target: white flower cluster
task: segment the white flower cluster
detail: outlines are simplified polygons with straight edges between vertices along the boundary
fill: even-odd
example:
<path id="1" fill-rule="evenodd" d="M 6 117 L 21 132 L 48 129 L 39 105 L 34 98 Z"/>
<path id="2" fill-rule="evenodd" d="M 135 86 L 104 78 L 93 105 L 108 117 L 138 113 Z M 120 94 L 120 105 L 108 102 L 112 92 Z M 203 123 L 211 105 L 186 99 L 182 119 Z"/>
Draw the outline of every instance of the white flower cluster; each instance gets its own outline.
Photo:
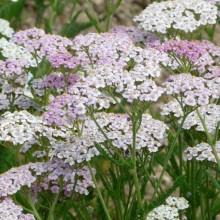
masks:
<path id="1" fill-rule="evenodd" d="M 85 66 L 92 63 L 93 61 L 93 64 L 103 64 L 107 63 L 110 64 L 125 65 L 126 63 L 126 56 L 121 56 L 121 53 L 125 51 L 130 49 L 133 43 L 129 36 L 125 34 L 121 33 L 113 34 L 115 33 L 106 33 L 98 34 L 94 33 L 90 33 L 86 35 L 79 35 L 74 38 L 73 43 L 72 49 L 76 50 L 76 55 L 81 62 L 81 65 Z"/>
<path id="2" fill-rule="evenodd" d="M 21 58 L 27 61 L 30 66 L 35 67 L 37 66 L 36 60 L 34 58 L 26 49 L 21 46 L 17 45 L 14 43 L 8 41 L 4 38 L 1 38 L 0 41 L 0 51 L 2 55 L 6 58 L 18 59 L 22 59 Z"/>
<path id="3" fill-rule="evenodd" d="M 207 143 L 202 142 L 202 143 L 195 145 L 197 146 L 192 147 L 188 147 L 184 152 L 184 159 L 187 160 L 193 160 L 191 159 L 195 158 L 195 160 L 202 161 L 206 160 L 217 163 L 214 155 L 212 152 L 212 147 Z M 216 150 L 218 157 L 220 157 L 220 141 L 217 141 L 215 146 L 214 146 Z"/>
<path id="4" fill-rule="evenodd" d="M 210 133 L 211 133 L 215 132 L 217 125 L 220 120 L 220 106 L 215 104 L 210 104 L 199 107 L 198 110 L 202 117 L 205 121 L 206 126 L 209 132 Z M 193 128 L 198 131 L 204 131 L 204 127 L 203 126 L 200 118 L 197 112 L 198 111 L 192 111 L 186 118 L 183 125 L 183 129 L 187 129 L 188 130 L 192 128 Z M 180 105 L 177 100 L 173 100 L 163 105 L 161 114 L 163 115 L 167 115 L 172 114 L 176 117 L 179 118 L 183 116 L 183 111 Z M 181 119 L 177 121 L 179 122 L 177 123 L 181 123 Z"/>
<path id="5" fill-rule="evenodd" d="M 129 60 L 135 64 L 129 71 L 120 66 L 116 66 L 111 64 L 93 65 L 88 65 L 78 72 L 80 79 L 70 87 L 67 94 L 64 94 L 56 98 L 49 106 L 48 111 L 44 114 L 44 118 L 51 124 L 53 123 L 66 124 L 65 121 L 69 123 L 84 115 L 87 111 L 86 107 L 91 106 L 99 110 L 109 108 L 111 103 L 115 104 L 116 102 L 106 90 L 106 87 L 110 87 L 113 90 L 124 98 L 129 102 L 140 99 L 140 101 L 147 102 L 155 102 L 163 94 L 164 90 L 160 87 L 151 79 L 159 76 L 160 72 L 159 61 L 156 61 L 154 50 L 143 50 L 140 48 L 136 50 L 135 47 L 133 52 L 126 56 Z M 142 53 L 138 53 L 139 49 Z"/>
<path id="6" fill-rule="evenodd" d="M 22 31 L 16 32 L 13 36 L 11 40 L 11 42 L 13 42 L 18 45 L 23 46 L 27 51 L 36 55 L 37 53 L 38 57 L 42 58 L 46 56 L 47 58 L 53 55 L 61 54 L 65 54 L 65 53 L 69 54 L 68 51 L 69 47 L 73 44 L 71 40 L 67 38 L 57 35 L 53 34 L 46 34 L 44 30 L 35 28 L 31 28 L 33 29 L 29 29 Z"/>
<path id="7" fill-rule="evenodd" d="M 82 168 L 78 168 L 76 169 L 70 166 L 63 161 L 58 159 L 54 159 L 50 161 L 42 163 L 34 163 L 30 164 L 30 168 L 35 174 L 34 176 L 42 178 L 40 183 L 36 182 L 33 184 L 33 188 L 32 190 L 40 191 L 45 190 L 51 190 L 53 194 L 54 193 L 58 193 L 60 188 L 60 180 L 62 179 L 64 185 L 63 186 L 64 196 L 69 197 L 75 192 L 84 195 L 88 195 L 89 193 L 89 188 L 94 188 L 95 186 L 92 180 L 88 167 L 84 166 Z M 96 172 L 95 169 L 92 169 L 94 174 Z"/>
<path id="8" fill-rule="evenodd" d="M 10 105 L 7 95 L 5 94 L 0 93 L 0 110 L 8 110 L 10 107 Z"/>
<path id="9" fill-rule="evenodd" d="M 205 121 L 206 126 L 209 132 L 211 133 L 215 132 L 217 125 L 220 120 L 220 106 L 215 104 L 208 104 L 210 105 L 201 106 L 198 110 L 202 117 Z M 195 129 L 199 131 L 204 131 L 204 128 L 198 115 L 196 111 L 194 111 L 188 115 L 184 123 L 183 128 L 185 129 L 189 129 L 195 126 L 196 126 Z"/>
<path id="10" fill-rule="evenodd" d="M 19 109 L 26 110 L 32 107 L 38 111 L 38 112 L 42 111 L 41 107 L 35 102 L 28 98 L 22 95 L 22 91 L 21 88 L 17 89 L 14 89 L 14 91 L 12 91 L 12 87 L 11 90 L 7 90 L 2 92 L 1 94 L 0 92 L 0 110 L 9 110 L 10 108 L 10 101 L 12 97 L 12 94 L 7 94 L 6 92 L 15 92 L 16 96 L 15 94 L 14 106 L 18 107 Z M 4 89 L 5 90 L 7 88 L 3 87 Z M 6 87 L 9 88 L 9 86 Z"/>
<path id="11" fill-rule="evenodd" d="M 185 198 L 181 197 L 180 198 L 176 197 L 168 197 L 166 200 L 166 205 L 162 205 L 156 208 L 148 214 L 146 220 L 179 220 L 179 211 L 186 209 L 189 207 L 188 201 Z"/>
<path id="12" fill-rule="evenodd" d="M 206 1 L 202 0 L 176 0 L 172 1 L 167 1 L 158 3 L 154 2 L 155 3 L 149 5 L 145 10 L 141 12 L 141 14 L 135 17 L 134 20 L 139 23 L 139 28 L 140 28 L 146 31 L 157 32 L 165 34 L 170 30 L 178 30 L 186 32 L 192 32 L 201 26 L 212 24 L 216 23 L 218 11 L 216 6 Z"/>
<path id="13" fill-rule="evenodd" d="M 218 86 L 220 82 L 220 79 L 216 78 L 212 80 L 207 80 L 201 77 L 192 76 L 191 74 L 178 74 L 180 75 L 175 75 L 168 78 L 168 79 L 164 84 L 166 93 L 173 96 L 183 103 L 181 104 L 183 105 L 194 106 L 201 105 L 201 106 L 209 104 L 210 99 L 213 98 L 218 99 L 220 95 L 220 90 Z"/>
<path id="14" fill-rule="evenodd" d="M 156 78 L 160 72 L 160 68 L 158 65 L 159 62 L 163 62 L 166 63 L 168 58 L 166 54 L 162 53 L 157 50 L 151 48 L 145 49 L 135 46 L 129 35 L 125 33 L 117 32 L 115 33 L 108 33 L 96 34 L 92 33 L 84 36 L 82 35 L 77 36 L 74 40 L 72 49 L 75 49 L 75 54 L 77 58 L 82 66 L 93 65 L 105 65 L 103 66 L 111 65 L 118 66 L 125 68 L 133 69 L 136 65 L 143 65 L 144 70 L 148 73 L 153 72 L 149 75 Z"/>
<path id="15" fill-rule="evenodd" d="M 212 79 L 207 81 L 207 85 L 211 92 L 212 97 L 215 99 L 219 99 L 220 95 L 220 77 L 216 77 Z"/>
<path id="16" fill-rule="evenodd" d="M 33 144 L 37 144 L 41 147 L 40 138 L 45 137 L 49 140 L 50 144 L 54 144 L 56 141 L 56 137 L 60 137 L 64 138 L 68 137 L 68 132 L 63 128 L 59 129 L 55 129 L 46 125 L 46 121 L 44 123 L 40 117 L 34 116 L 25 110 L 19 112 L 15 111 L 15 113 L 7 112 L 2 115 L 0 119 L 1 124 L 0 125 L 0 141 L 9 142 L 13 143 L 13 145 L 22 145 L 19 152 L 26 152 L 30 148 L 31 148 Z"/>
<path id="17" fill-rule="evenodd" d="M 8 21 L 0 18 L 0 35 L 2 35 L 6 37 L 11 38 L 14 32 L 14 31 L 10 26 Z"/>
<path id="18" fill-rule="evenodd" d="M 4 200 L 0 201 L 0 219 L 3 220 L 35 220 L 35 217 L 31 214 L 23 214 L 23 210 L 21 206 L 16 205 L 11 198 L 5 198 Z"/>
<path id="19" fill-rule="evenodd" d="M 117 33 L 122 33 L 126 34 L 131 38 L 134 43 L 142 43 L 146 45 L 147 46 L 153 46 L 160 44 L 161 39 L 159 38 L 155 35 L 150 32 L 144 32 L 142 31 L 138 28 L 134 26 L 126 27 L 128 26 L 118 26 L 111 29 L 110 32 Z"/>
<path id="20" fill-rule="evenodd" d="M 178 118 L 183 116 L 183 111 L 179 102 L 175 99 L 172 100 L 165 104 L 161 106 L 162 111 L 161 114 L 164 115 L 168 115 L 172 114 L 176 117 L 178 117 Z"/>
<path id="21" fill-rule="evenodd" d="M 195 69 L 197 69 L 201 75 L 205 73 L 204 77 L 209 78 L 217 77 L 220 76 L 220 68 L 219 64 L 220 58 L 220 47 L 207 40 L 204 40 L 199 42 L 199 44 L 207 51 L 196 61 L 195 65 Z"/>
<path id="22" fill-rule="evenodd" d="M 79 137 L 75 136 L 71 139 L 65 142 L 58 142 L 53 145 L 52 149 L 49 153 L 50 157 L 57 157 L 65 160 L 65 162 L 71 165 L 85 161 L 89 161 L 93 157 L 100 154 L 95 147 L 95 143 L 100 144 L 100 146 L 104 148 L 106 142 L 108 142 L 105 137 L 92 119 L 86 119 L 83 125 L 83 130 Z M 119 149 L 124 155 L 125 151 L 131 152 L 132 140 L 132 127 L 131 123 L 130 118 L 126 115 L 107 113 L 96 113 L 95 116 L 97 122 L 103 130 L 107 137 L 111 142 L 114 147 Z M 147 148 L 149 152 L 157 152 L 160 147 L 166 145 L 166 131 L 168 128 L 163 122 L 153 119 L 149 114 L 144 114 L 142 118 L 142 122 L 140 128 L 137 133 L 136 148 L 138 150 L 145 148 Z M 111 152 L 115 150 L 111 147 L 108 147 Z"/>
<path id="23" fill-rule="evenodd" d="M 19 167 L 13 168 L 4 173 L 0 175 L 0 197 L 6 197 L 10 195 L 13 195 L 25 186 L 36 192 L 46 190 L 50 190 L 54 193 L 58 193 L 60 186 L 60 182 L 62 178 L 63 184 L 62 189 L 65 196 L 71 196 L 74 191 L 80 194 L 88 195 L 89 193 L 88 189 L 91 187 L 95 187 L 91 177 L 89 169 L 85 166 L 81 168 L 76 169 L 69 166 L 69 165 L 58 159 L 55 159 L 48 162 L 44 162 L 30 163 Z M 94 174 L 95 172 L 94 168 L 93 170 Z"/>
<path id="24" fill-rule="evenodd" d="M 36 177 L 33 176 L 29 169 L 29 165 L 25 165 L 15 168 L 13 168 L 4 173 L 0 175 L 0 197 L 6 197 L 6 196 L 15 194 L 18 191 L 24 186 L 31 187 L 31 184 L 35 182 L 36 181 Z"/>
<path id="25" fill-rule="evenodd" d="M 108 86 L 115 88 L 116 92 L 119 93 L 131 103 L 134 99 L 138 99 L 141 101 L 157 101 L 162 94 L 163 93 L 163 89 L 155 84 L 155 82 L 148 78 L 154 77 L 158 77 L 160 74 L 160 69 L 158 64 L 154 62 L 150 63 L 140 59 L 140 63 L 134 66 L 132 70 L 128 71 L 118 67 L 112 66 L 99 66 L 92 68 L 90 68 L 84 73 L 88 76 L 83 79 L 86 84 L 90 87 L 98 89 L 100 88 L 104 88 Z M 77 83 L 73 85 L 73 88 L 77 87 L 84 86 L 82 84 L 79 86 Z M 72 91 L 72 89 L 69 90 Z"/>

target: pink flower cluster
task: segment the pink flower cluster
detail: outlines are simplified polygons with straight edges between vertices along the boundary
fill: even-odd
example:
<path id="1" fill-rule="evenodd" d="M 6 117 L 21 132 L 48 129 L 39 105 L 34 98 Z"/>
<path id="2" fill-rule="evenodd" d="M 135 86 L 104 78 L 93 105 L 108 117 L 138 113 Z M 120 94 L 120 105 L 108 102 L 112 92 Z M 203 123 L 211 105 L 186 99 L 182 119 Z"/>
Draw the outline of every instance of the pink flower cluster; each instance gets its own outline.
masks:
<path id="1" fill-rule="evenodd" d="M 72 41 L 67 38 L 56 35 L 45 34 L 43 30 L 35 28 L 31 29 L 29 29 L 24 31 L 20 31 L 16 33 L 15 33 L 11 39 L 11 41 L 26 48 L 28 52 L 36 54 L 41 58 L 45 56 L 48 57 L 58 54 L 63 54 L 68 52 L 68 48 L 72 45 Z"/>
<path id="2" fill-rule="evenodd" d="M 170 76 L 168 79 L 164 84 L 166 92 L 166 93 L 175 97 L 182 103 L 182 105 L 194 106 L 201 105 L 207 105 L 212 97 L 215 98 L 219 98 L 220 93 L 218 89 L 215 94 L 212 90 L 214 85 L 215 85 L 215 82 L 211 81 L 209 81 L 201 77 L 192 76 L 191 74 L 178 74 L 180 75 Z"/>
<path id="3" fill-rule="evenodd" d="M 174 40 L 171 40 L 164 42 L 158 49 L 168 53 L 172 56 L 177 56 L 179 57 L 188 59 L 190 62 L 195 63 L 206 51 L 203 45 L 201 45 L 200 41 L 196 41 L 180 40 L 178 41 Z"/>
<path id="4" fill-rule="evenodd" d="M 61 160 L 57 159 L 54 159 L 48 162 L 43 162 L 31 163 L 17 167 L 11 169 L 6 172 L 0 176 L 0 196 L 1 198 L 13 195 L 19 191 L 24 187 L 28 187 L 34 196 L 38 192 L 45 190 L 49 190 L 53 193 L 58 193 L 61 186 L 61 190 L 64 196 L 71 197 L 74 191 L 80 194 L 88 195 L 89 191 L 89 188 L 94 187 L 94 184 L 90 175 L 90 173 L 87 167 L 77 168 L 78 169 L 73 168 Z M 63 180 L 63 186 L 60 185 Z M 95 170 L 92 171 L 95 172 Z"/>
<path id="5" fill-rule="evenodd" d="M 207 78 L 211 78 L 220 76 L 220 68 L 219 64 L 220 56 L 220 48 L 212 43 L 206 40 L 200 41 L 176 40 L 169 40 L 160 45 L 157 45 L 156 48 L 160 51 L 167 52 L 172 61 L 173 65 L 167 64 L 169 66 L 174 70 L 178 70 L 181 71 L 185 69 L 183 68 L 189 67 L 188 70 L 193 72 L 198 71 L 199 75 L 203 75 Z"/>
<path id="6" fill-rule="evenodd" d="M 106 113 L 102 112 L 100 113 L 96 113 L 94 116 L 97 122 L 97 124 L 90 118 L 86 118 L 83 124 L 82 132 L 79 136 L 75 136 L 71 137 L 68 141 L 61 141 L 54 144 L 50 153 L 50 157 L 57 157 L 65 160 L 65 162 L 71 165 L 85 161 L 89 161 L 95 156 L 100 155 L 94 144 L 98 144 L 104 149 L 111 141 L 112 145 L 108 148 L 107 154 L 108 152 L 114 153 L 114 149 L 113 146 L 118 149 L 124 156 L 125 154 L 129 155 L 131 154 L 132 138 L 132 126 L 129 115 Z M 146 149 L 150 152 L 157 152 L 159 148 L 166 145 L 167 138 L 166 131 L 168 128 L 164 123 L 158 120 L 154 120 L 149 114 L 143 114 L 142 118 L 142 122 L 139 129 L 137 133 L 137 150 L 141 152 L 141 150 Z M 98 124 L 103 130 L 102 133 L 97 125 Z M 106 136 L 103 135 L 104 132 Z"/>
<path id="7" fill-rule="evenodd" d="M 15 204 L 11 198 L 7 197 L 2 200 L 0 200 L 0 219 L 9 220 L 35 220 L 35 218 L 33 214 L 24 214 L 23 211 L 22 207 Z"/>

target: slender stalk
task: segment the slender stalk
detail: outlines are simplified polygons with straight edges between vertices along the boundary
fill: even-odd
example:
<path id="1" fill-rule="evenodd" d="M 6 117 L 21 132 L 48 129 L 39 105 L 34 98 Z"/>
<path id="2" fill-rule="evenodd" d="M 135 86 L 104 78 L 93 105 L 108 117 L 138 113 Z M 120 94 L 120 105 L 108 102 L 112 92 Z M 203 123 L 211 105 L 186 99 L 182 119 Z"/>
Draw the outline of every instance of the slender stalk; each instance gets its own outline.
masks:
<path id="1" fill-rule="evenodd" d="M 129 206 L 132 194 L 133 187 L 133 183 L 129 183 L 128 186 L 129 184 L 129 189 L 127 199 L 126 205 L 124 213 L 124 217 L 126 217 L 127 213 L 128 209 L 129 211 Z"/>
<path id="2" fill-rule="evenodd" d="M 159 187 L 161 183 L 162 179 L 168 164 L 168 160 L 169 161 L 174 149 L 175 145 L 176 142 L 181 132 L 182 128 L 182 127 L 187 116 L 188 115 L 185 115 L 182 120 L 181 123 L 178 128 L 177 132 L 173 141 L 167 154 L 167 156 L 164 163 L 163 169 L 159 178 L 157 186 L 152 197 L 152 199 L 155 197 L 158 192 Z"/>
<path id="3" fill-rule="evenodd" d="M 201 204 L 200 202 L 201 210 L 201 220 L 205 220 L 205 215 L 206 217 L 205 210 L 205 201 L 203 193 L 201 193 L 200 198 Z"/>
<path id="4" fill-rule="evenodd" d="M 42 220 L 42 219 L 35 207 L 35 206 L 31 198 L 30 194 L 28 194 L 28 202 L 31 207 L 32 210 L 34 215 L 35 216 L 37 220 Z"/>
<path id="5" fill-rule="evenodd" d="M 178 141 L 179 147 L 179 169 L 180 167 L 179 173 L 181 177 L 183 173 L 183 164 L 182 153 L 183 149 L 182 144 L 181 134 L 178 139 L 180 140 Z M 182 187 L 180 187 L 180 189 L 179 194 L 181 198 L 182 195 Z M 182 220 L 182 216 L 181 214 L 180 219 Z"/>
<path id="6" fill-rule="evenodd" d="M 126 162 L 124 158 L 122 156 L 118 151 L 116 147 L 113 145 L 111 141 L 103 130 L 101 126 L 99 124 L 95 118 L 93 114 L 90 115 L 93 120 L 103 135 L 109 143 L 114 150 L 117 155 L 122 161 Z"/>
<path id="7" fill-rule="evenodd" d="M 48 220 L 54 220 L 54 213 L 55 209 L 59 196 L 62 189 L 62 183 L 59 190 L 59 191 L 56 195 L 50 208 L 49 213 Z"/>
<path id="8" fill-rule="evenodd" d="M 50 30 L 48 31 L 52 32 L 53 31 L 53 27 L 56 17 L 57 14 L 56 9 L 57 5 L 58 1 L 57 3 L 58 0 L 54 0 L 51 11 L 51 15 L 49 21 L 49 26 Z"/>
<path id="9" fill-rule="evenodd" d="M 110 27 L 110 23 L 112 14 L 112 5 L 111 0 L 107 0 L 107 15 L 106 28 L 106 32 L 108 32 Z"/>
<path id="10" fill-rule="evenodd" d="M 209 200 L 207 197 L 206 202 L 207 212 L 208 216 L 208 220 L 211 220 L 211 216 L 210 209 Z M 209 184 L 208 177 L 206 174 L 206 186 L 208 190 Z"/>
<path id="11" fill-rule="evenodd" d="M 123 219 L 122 208 L 121 203 L 122 199 L 122 195 L 121 190 L 120 191 L 121 185 L 120 181 L 121 173 L 119 171 L 118 167 L 115 165 L 116 175 L 118 181 L 119 179 L 119 183 L 117 185 L 117 192 L 118 196 L 116 198 L 117 204 L 119 211 L 119 216 L 120 216 L 119 220 L 122 220 Z"/>
<path id="12" fill-rule="evenodd" d="M 107 208 L 105 204 L 104 200 L 100 191 L 99 188 L 96 178 L 92 170 L 92 168 L 89 162 L 87 163 L 92 177 L 94 183 L 98 194 L 98 196 L 100 200 L 106 215 L 107 219 L 110 220 L 111 220 L 111 218 Z"/>
<path id="13" fill-rule="evenodd" d="M 214 155 L 217 162 L 218 167 L 220 170 L 220 160 L 217 153 L 215 146 L 213 144 L 213 140 L 206 125 L 205 121 L 198 109 L 196 111 L 199 117 L 205 132 L 207 137 L 207 140 L 212 149 Z"/>
<path id="14" fill-rule="evenodd" d="M 141 210 L 143 208 L 142 203 L 140 188 L 139 183 L 137 172 L 137 168 L 136 153 L 136 136 L 137 130 L 136 125 L 137 127 L 137 122 L 138 121 L 134 120 L 131 122 L 133 123 L 132 132 L 133 137 L 132 152 L 132 159 L 134 167 L 133 167 L 132 171 L 134 183 L 136 191 L 137 200 L 139 209 Z"/>
<path id="15" fill-rule="evenodd" d="M 117 0 L 115 4 L 113 4 L 111 0 L 108 0 L 107 3 L 107 17 L 106 28 L 106 32 L 109 30 L 112 16 L 113 16 L 117 9 L 120 5 L 122 1 L 123 0 Z"/>
<path id="16" fill-rule="evenodd" d="M 196 196 L 195 181 L 195 171 L 196 173 L 195 167 L 195 163 L 192 159 L 191 164 L 191 180 L 192 196 L 192 219 L 195 220 L 196 220 L 196 209 L 195 204 Z"/>
<path id="17" fill-rule="evenodd" d="M 108 90 L 107 92 L 114 100 L 123 110 L 123 111 L 131 117 L 131 115 L 127 109 L 119 102 L 118 101 L 112 93 L 112 92 Z"/>

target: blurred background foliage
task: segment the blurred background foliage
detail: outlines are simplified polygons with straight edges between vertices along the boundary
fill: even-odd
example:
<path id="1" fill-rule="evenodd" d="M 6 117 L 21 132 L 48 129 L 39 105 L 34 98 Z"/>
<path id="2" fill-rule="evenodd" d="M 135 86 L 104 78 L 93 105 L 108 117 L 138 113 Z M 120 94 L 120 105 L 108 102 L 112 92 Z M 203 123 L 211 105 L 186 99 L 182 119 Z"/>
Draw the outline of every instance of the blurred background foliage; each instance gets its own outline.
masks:
<path id="1" fill-rule="evenodd" d="M 35 27 L 42 28 L 49 33 L 57 33 L 69 37 L 73 37 L 82 32 L 88 32 L 92 30 L 94 31 L 101 32 L 107 31 L 109 28 L 120 25 L 124 25 L 128 26 L 133 24 L 132 20 L 133 16 L 140 12 L 142 10 L 149 4 L 153 2 L 153 0 L 18 0 L 15 2 L 17 0 L 0 0 L 0 17 L 9 20 L 12 26 L 17 30 Z"/>

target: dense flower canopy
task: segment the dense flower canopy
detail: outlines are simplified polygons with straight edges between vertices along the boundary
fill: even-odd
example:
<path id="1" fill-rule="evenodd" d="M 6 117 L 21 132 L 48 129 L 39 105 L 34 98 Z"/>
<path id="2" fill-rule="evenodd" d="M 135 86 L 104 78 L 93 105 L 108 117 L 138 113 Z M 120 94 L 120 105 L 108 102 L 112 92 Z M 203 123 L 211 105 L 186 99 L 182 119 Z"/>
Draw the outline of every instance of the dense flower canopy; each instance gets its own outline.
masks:
<path id="1" fill-rule="evenodd" d="M 15 32 L 6 20 L 0 18 L 0 146 L 4 147 L 13 160 L 0 176 L 0 219 L 6 220 L 77 219 L 143 219 L 150 220 L 171 219 L 176 220 L 185 215 L 190 219 L 194 219 L 197 213 L 204 213 L 203 206 L 210 210 L 205 217 L 216 218 L 210 215 L 214 199 L 201 190 L 212 184 L 217 186 L 213 193 L 213 197 L 218 198 L 219 181 L 216 174 L 216 180 L 209 176 L 220 168 L 220 143 L 219 139 L 220 109 L 219 105 L 220 95 L 220 47 L 214 44 L 214 34 L 218 17 L 218 5 L 216 1 L 197 0 L 154 2 L 133 19 L 139 26 L 106 28 L 106 32 L 80 34 L 71 39 L 42 29 L 34 28 Z M 111 2 L 105 19 L 110 22 L 117 4 Z M 86 15 L 92 19 L 91 25 L 101 23 L 86 10 Z M 167 176 L 171 185 L 164 188 L 161 183 Z M 171 193 L 179 191 L 181 197 L 173 197 Z M 60 9 L 54 2 L 53 9 Z M 201 196 L 202 203 L 195 198 Z M 206 40 L 202 39 L 205 32 Z M 54 18 L 52 16 L 49 26 Z"/>

